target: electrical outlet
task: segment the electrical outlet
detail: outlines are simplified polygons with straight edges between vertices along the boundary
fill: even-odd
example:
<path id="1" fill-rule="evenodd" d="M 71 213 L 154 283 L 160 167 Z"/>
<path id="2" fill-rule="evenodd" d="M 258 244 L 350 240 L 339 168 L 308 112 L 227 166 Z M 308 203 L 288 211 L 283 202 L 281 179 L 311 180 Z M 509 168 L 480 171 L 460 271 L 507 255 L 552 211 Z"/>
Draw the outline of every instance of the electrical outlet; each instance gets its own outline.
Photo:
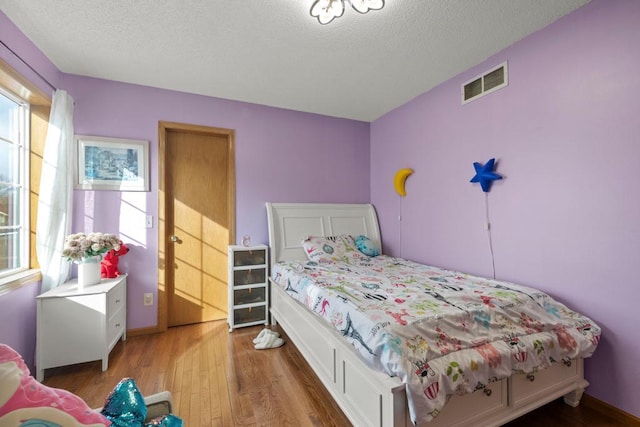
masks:
<path id="1" fill-rule="evenodd" d="M 151 293 L 145 293 L 144 296 L 144 306 L 149 306 L 153 305 L 153 294 Z"/>

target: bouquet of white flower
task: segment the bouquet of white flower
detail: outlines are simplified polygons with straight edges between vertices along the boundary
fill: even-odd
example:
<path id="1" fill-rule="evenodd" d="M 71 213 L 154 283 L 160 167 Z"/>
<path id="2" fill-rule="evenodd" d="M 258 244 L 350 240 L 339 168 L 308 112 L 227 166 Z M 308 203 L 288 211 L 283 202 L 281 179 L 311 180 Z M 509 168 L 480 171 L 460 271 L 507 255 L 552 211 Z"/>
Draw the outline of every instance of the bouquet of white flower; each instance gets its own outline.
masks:
<path id="1" fill-rule="evenodd" d="M 119 250 L 121 242 L 115 235 L 102 233 L 76 233 L 66 237 L 62 256 L 71 261 L 78 262 L 98 256 L 111 250 Z"/>

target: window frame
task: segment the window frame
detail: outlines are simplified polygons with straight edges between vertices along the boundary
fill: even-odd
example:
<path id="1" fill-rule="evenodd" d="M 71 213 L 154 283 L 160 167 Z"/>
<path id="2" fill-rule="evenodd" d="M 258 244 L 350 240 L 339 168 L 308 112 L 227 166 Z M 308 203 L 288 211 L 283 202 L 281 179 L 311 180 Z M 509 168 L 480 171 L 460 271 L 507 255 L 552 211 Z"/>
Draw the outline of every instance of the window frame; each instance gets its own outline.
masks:
<path id="1" fill-rule="evenodd" d="M 9 277 L 19 275 L 30 269 L 30 249 L 31 245 L 30 238 L 31 233 L 30 222 L 30 113 L 30 103 L 26 100 L 1 87 L 0 88 L 0 95 L 5 97 L 19 106 L 19 125 L 17 141 L 8 141 L 8 143 L 17 143 L 17 161 L 19 164 L 19 220 L 19 255 L 18 253 L 19 264 L 17 267 L 4 270 L 0 270 L 0 280 Z M 15 161 L 12 157 L 11 161 Z"/>
<path id="2" fill-rule="evenodd" d="M 51 108 L 51 94 L 47 94 L 32 83 L 2 58 L 0 58 L 0 86 L 4 91 L 28 102 L 30 106 L 29 123 L 29 151 L 24 153 L 28 156 L 29 171 L 26 184 L 30 187 L 29 196 L 28 222 L 30 231 L 29 246 L 29 258 L 28 269 L 15 274 L 0 278 L 0 296 L 24 286 L 29 286 L 42 280 L 35 248 L 35 234 L 37 214 L 37 201 L 39 189 L 43 156 L 49 117 Z"/>

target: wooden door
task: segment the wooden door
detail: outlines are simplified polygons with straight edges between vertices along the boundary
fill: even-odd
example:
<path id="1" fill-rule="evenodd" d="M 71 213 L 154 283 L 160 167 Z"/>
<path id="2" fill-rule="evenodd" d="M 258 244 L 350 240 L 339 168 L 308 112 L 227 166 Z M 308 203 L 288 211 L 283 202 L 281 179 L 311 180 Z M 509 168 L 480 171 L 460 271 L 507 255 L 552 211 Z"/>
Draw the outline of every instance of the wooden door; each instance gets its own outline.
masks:
<path id="1" fill-rule="evenodd" d="M 165 259 L 163 263 L 166 295 L 167 327 L 227 318 L 227 247 L 235 237 L 233 131 L 205 127 L 173 124 L 161 122 L 161 133 L 165 133 L 161 143 L 164 159 L 163 211 Z"/>

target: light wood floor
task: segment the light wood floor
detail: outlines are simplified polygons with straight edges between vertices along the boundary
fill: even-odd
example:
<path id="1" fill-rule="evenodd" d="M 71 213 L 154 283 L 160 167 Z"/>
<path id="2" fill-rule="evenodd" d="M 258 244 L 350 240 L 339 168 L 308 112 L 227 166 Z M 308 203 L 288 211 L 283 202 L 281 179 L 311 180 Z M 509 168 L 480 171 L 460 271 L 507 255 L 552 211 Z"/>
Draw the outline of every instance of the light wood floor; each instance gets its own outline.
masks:
<path id="1" fill-rule="evenodd" d="M 224 320 L 193 325 L 171 328 L 166 333 L 133 337 L 118 343 L 110 355 L 109 369 L 102 373 L 100 361 L 46 370 L 44 384 L 54 387 L 66 389 L 82 397 L 92 407 L 101 407 L 106 397 L 121 378 L 133 377 L 144 395 L 169 390 L 174 396 L 174 413 L 185 420 L 185 426 L 349 426 L 348 421 L 293 345 L 289 344 L 285 335 L 285 345 L 277 349 L 255 351 L 252 341 L 263 327 L 237 328 L 231 335 Z M 582 426 L 617 426 L 621 424 L 608 415 L 583 405 L 574 409 L 557 401 L 508 425 L 512 427 L 545 426 L 577 427 Z"/>

